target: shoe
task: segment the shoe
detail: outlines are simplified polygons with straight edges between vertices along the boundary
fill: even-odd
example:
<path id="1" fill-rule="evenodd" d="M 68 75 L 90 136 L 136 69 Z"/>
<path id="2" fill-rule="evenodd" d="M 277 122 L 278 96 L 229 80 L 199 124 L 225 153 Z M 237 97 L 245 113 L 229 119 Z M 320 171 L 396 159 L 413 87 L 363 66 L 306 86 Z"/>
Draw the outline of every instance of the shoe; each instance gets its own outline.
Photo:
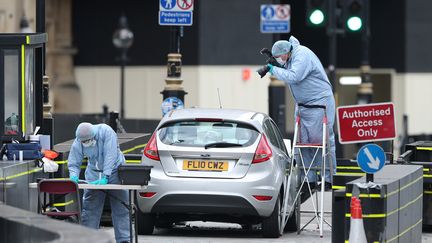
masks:
<path id="1" fill-rule="evenodd" d="M 315 182 L 310 182 L 309 185 L 311 189 L 312 193 L 314 192 L 317 187 L 317 183 Z"/>

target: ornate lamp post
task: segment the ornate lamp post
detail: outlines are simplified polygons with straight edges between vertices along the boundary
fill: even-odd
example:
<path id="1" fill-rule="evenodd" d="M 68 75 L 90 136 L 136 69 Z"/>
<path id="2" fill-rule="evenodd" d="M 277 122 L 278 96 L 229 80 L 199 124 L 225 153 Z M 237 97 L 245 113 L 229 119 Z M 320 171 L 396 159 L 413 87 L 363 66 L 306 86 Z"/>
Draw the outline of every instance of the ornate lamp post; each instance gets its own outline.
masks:
<path id="1" fill-rule="evenodd" d="M 120 114 L 121 118 L 124 118 L 124 90 L 125 70 L 126 62 L 128 61 L 127 52 L 132 45 L 134 37 L 133 33 L 128 27 L 127 17 L 123 14 L 119 19 L 119 23 L 118 27 L 114 32 L 112 40 L 115 47 L 119 49 L 120 53 L 119 60 L 121 65 L 121 69 L 120 100 Z"/>

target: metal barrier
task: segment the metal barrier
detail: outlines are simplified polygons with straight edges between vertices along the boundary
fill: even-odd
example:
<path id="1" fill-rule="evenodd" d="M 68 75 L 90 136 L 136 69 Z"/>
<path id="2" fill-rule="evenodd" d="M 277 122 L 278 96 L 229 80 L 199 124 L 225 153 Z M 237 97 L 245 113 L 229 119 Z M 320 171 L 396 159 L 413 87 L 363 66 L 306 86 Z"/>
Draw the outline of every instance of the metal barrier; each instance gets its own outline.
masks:
<path id="1" fill-rule="evenodd" d="M 432 141 L 417 141 L 417 142 L 406 144 L 404 153 L 398 158 L 397 162 L 401 164 L 408 164 L 419 165 L 423 167 L 423 225 L 427 227 L 432 227 Z"/>
<path id="2" fill-rule="evenodd" d="M 50 242 L 54 243 L 59 242 L 66 242 L 85 243 L 89 242 L 96 243 L 111 243 L 113 241 L 109 235 L 103 232 L 87 228 L 79 225 L 67 223 L 57 220 L 51 219 L 47 217 L 6 205 L 0 203 L 0 232 L 8 232 L 0 235 L 0 242 L 24 242 L 41 243 Z"/>
<path id="3" fill-rule="evenodd" d="M 37 212 L 37 194 L 33 191 L 28 189 L 28 183 L 36 181 L 36 178 L 48 178 L 48 174 L 43 172 L 32 159 L 27 161 L 0 161 L 0 201 L 8 205 L 35 212 Z"/>
<path id="4" fill-rule="evenodd" d="M 368 242 L 421 242 L 422 222 L 423 171 L 421 166 L 413 165 L 386 165 L 383 169 L 374 175 L 374 183 L 365 184 L 366 178 L 362 177 L 346 184 L 346 188 L 335 191 L 333 199 L 333 209 L 340 209 L 344 208 L 346 210 L 333 210 L 332 242 L 347 242 L 349 237 L 350 209 L 350 201 L 352 196 L 356 196 L 361 199 L 363 214 L 363 219 Z"/>

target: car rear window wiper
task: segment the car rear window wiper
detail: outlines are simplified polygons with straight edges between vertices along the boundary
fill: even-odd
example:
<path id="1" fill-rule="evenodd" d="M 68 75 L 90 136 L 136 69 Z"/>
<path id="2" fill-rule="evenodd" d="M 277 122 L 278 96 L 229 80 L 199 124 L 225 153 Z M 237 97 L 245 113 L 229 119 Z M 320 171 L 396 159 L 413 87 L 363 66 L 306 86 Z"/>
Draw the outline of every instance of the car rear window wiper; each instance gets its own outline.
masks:
<path id="1" fill-rule="evenodd" d="M 226 147 L 241 147 L 244 145 L 235 143 L 221 142 L 216 142 L 214 143 L 210 143 L 205 145 L 204 148 L 207 149 L 213 147 L 225 148 Z"/>

